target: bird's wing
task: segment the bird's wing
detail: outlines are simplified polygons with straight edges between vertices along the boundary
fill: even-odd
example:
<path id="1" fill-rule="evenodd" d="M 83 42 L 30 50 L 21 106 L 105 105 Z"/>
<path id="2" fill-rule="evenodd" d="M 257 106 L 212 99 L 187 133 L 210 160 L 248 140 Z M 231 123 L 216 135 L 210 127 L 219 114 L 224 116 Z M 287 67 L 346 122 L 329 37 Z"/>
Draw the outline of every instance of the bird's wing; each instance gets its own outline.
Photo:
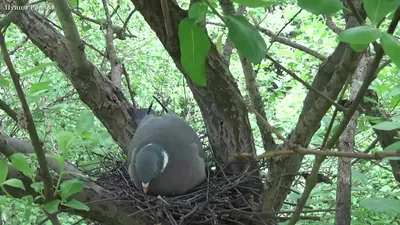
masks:
<path id="1" fill-rule="evenodd" d="M 176 136 L 181 139 L 186 141 L 187 144 L 194 147 L 192 149 L 197 152 L 200 158 L 205 159 L 205 154 L 202 145 L 198 136 L 192 127 L 178 116 L 178 115 L 172 112 L 170 112 L 165 115 L 162 117 L 166 120 L 167 120 L 170 125 L 171 123 L 171 130 L 174 130 Z"/>

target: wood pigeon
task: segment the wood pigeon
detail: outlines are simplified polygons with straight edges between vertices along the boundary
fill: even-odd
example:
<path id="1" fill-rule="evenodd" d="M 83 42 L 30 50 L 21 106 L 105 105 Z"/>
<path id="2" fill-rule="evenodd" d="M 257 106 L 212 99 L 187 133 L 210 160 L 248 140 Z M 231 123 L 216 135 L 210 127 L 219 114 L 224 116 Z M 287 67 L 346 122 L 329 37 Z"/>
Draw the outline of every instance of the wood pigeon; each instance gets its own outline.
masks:
<path id="1" fill-rule="evenodd" d="M 194 130 L 176 114 L 171 111 L 162 116 L 158 116 L 150 114 L 146 115 L 141 121 L 131 141 L 128 146 L 128 168 L 129 174 L 138 189 L 142 190 L 147 194 L 167 196 L 171 196 L 183 194 L 201 183 L 205 180 L 205 154 L 198 137 Z"/>

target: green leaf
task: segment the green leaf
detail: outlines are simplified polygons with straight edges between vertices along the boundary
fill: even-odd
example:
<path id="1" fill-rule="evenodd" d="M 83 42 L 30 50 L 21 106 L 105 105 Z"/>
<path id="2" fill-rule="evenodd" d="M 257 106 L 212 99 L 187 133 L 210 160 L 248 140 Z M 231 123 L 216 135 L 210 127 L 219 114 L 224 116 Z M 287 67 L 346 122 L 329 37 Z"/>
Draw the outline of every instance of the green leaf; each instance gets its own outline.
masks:
<path id="1" fill-rule="evenodd" d="M 24 217 L 25 221 L 23 222 L 29 222 L 30 220 L 30 218 L 32 214 L 32 207 L 25 207 Z"/>
<path id="2" fill-rule="evenodd" d="M 363 185 L 367 185 L 368 183 L 368 178 L 362 173 L 356 170 L 353 170 L 352 173 L 352 177 L 353 179 L 358 181 L 362 183 Z"/>
<path id="3" fill-rule="evenodd" d="M 357 52 L 362 52 L 367 48 L 369 44 L 360 44 L 350 43 L 350 47 Z"/>
<path id="4" fill-rule="evenodd" d="M 400 122 L 384 121 L 384 122 L 377 124 L 371 127 L 378 130 L 386 130 L 384 131 L 394 130 L 400 128 Z"/>
<path id="5" fill-rule="evenodd" d="M 0 86 L 8 87 L 9 86 L 11 82 L 7 79 L 3 78 L 0 77 Z"/>
<path id="6" fill-rule="evenodd" d="M 398 141 L 388 146 L 383 150 L 385 151 L 395 151 L 400 150 L 400 141 Z"/>
<path id="7" fill-rule="evenodd" d="M 0 185 L 6 180 L 8 172 L 8 166 L 5 160 L 1 158 L 0 159 Z"/>
<path id="8" fill-rule="evenodd" d="M 374 212 L 381 212 L 389 214 L 392 214 L 393 216 L 398 215 L 400 214 L 400 200 L 388 198 L 368 198 L 360 201 L 360 205 Z"/>
<path id="9" fill-rule="evenodd" d="M 86 112 L 81 113 L 80 117 L 79 117 L 75 128 L 78 133 L 80 133 L 84 131 L 88 131 L 90 129 L 94 126 L 94 117 L 92 112 L 90 111 L 84 111 Z"/>
<path id="10" fill-rule="evenodd" d="M 182 64 L 186 72 L 193 82 L 198 85 L 203 87 L 207 85 L 207 82 L 205 68 L 205 64 L 207 55 L 211 47 L 208 37 L 204 31 L 196 26 L 196 20 L 191 18 L 185 18 L 180 22 L 179 27 L 178 35 L 179 35 L 181 54 L 181 58 Z"/>
<path id="11" fill-rule="evenodd" d="M 385 32 L 383 32 L 381 38 L 380 38 L 382 46 L 385 52 L 393 62 L 396 66 L 400 68 L 400 42 L 392 35 Z"/>
<path id="12" fill-rule="evenodd" d="M 223 46 L 222 41 L 223 33 L 221 33 L 218 37 L 216 44 L 216 48 L 220 55 L 221 54 L 222 56 L 223 52 Z"/>
<path id="13" fill-rule="evenodd" d="M 65 201 L 71 196 L 76 193 L 78 193 L 82 191 L 83 190 L 83 186 L 82 182 L 77 179 L 74 179 L 63 182 L 60 186 L 61 192 L 61 197 L 63 201 Z"/>
<path id="14" fill-rule="evenodd" d="M 393 11 L 400 6 L 400 1 L 398 0 L 364 0 L 364 8 L 366 12 L 368 17 L 371 21 L 372 23 L 376 24 L 382 20 L 386 15 Z"/>
<path id="15" fill-rule="evenodd" d="M 63 204 L 64 205 L 71 208 L 79 210 L 89 211 L 89 207 L 85 204 L 77 200 L 73 199 L 68 202 Z"/>
<path id="16" fill-rule="evenodd" d="M 80 135 L 81 138 L 84 139 L 90 139 L 93 135 L 93 133 L 89 131 L 83 131 Z"/>
<path id="17" fill-rule="evenodd" d="M 265 7 L 273 5 L 279 4 L 280 2 L 276 0 L 234 0 L 232 1 L 241 5 L 253 8 L 261 7 Z"/>
<path id="18" fill-rule="evenodd" d="M 32 94 L 35 93 L 41 92 L 49 89 L 50 87 L 51 82 L 49 81 L 44 81 L 46 82 L 41 82 L 33 84 L 28 92 Z"/>
<path id="19" fill-rule="evenodd" d="M 42 182 L 35 182 L 30 185 L 35 191 L 35 192 L 40 193 L 44 190 L 44 183 Z"/>
<path id="20" fill-rule="evenodd" d="M 70 0 L 70 2 L 73 7 L 77 7 L 78 5 L 79 0 Z"/>
<path id="21" fill-rule="evenodd" d="M 7 185 L 10 186 L 24 190 L 25 190 L 25 188 L 21 180 L 14 178 L 10 178 L 12 179 L 9 179 L 3 182 L 3 185 Z"/>
<path id="22" fill-rule="evenodd" d="M 247 20 L 244 16 L 236 15 L 226 16 L 226 21 L 228 29 L 229 29 L 228 36 L 236 48 L 247 58 L 254 64 L 259 64 L 265 58 L 266 50 L 266 45 L 265 41 L 256 28 L 251 24 Z"/>
<path id="23" fill-rule="evenodd" d="M 47 155 L 45 156 L 53 159 L 56 160 L 58 164 L 59 164 L 62 169 L 64 168 L 64 166 L 65 158 L 61 156 L 49 154 L 45 154 Z"/>
<path id="24" fill-rule="evenodd" d="M 57 200 L 53 200 L 50 202 L 46 203 L 43 207 L 44 210 L 51 214 L 55 213 L 56 212 L 57 212 L 59 204 L 60 204 L 60 200 L 56 199 Z"/>
<path id="25" fill-rule="evenodd" d="M 343 6 L 340 0 L 317 0 L 319 1 L 313 0 L 298 0 L 298 6 L 303 9 L 311 13 L 318 15 L 322 14 L 327 15 L 333 14 L 341 10 Z"/>
<path id="26" fill-rule="evenodd" d="M 189 18 L 195 19 L 196 23 L 201 21 L 205 20 L 208 6 L 206 3 L 202 2 L 197 2 L 190 6 L 190 7 L 188 15 Z"/>
<path id="27" fill-rule="evenodd" d="M 76 139 L 76 137 L 72 132 L 66 131 L 62 131 L 57 134 L 56 135 L 56 139 L 59 149 L 62 153 L 64 155 L 68 152 L 72 144 Z"/>
<path id="28" fill-rule="evenodd" d="M 46 63 L 42 63 L 24 72 L 20 74 L 22 78 L 23 77 L 26 76 L 26 75 L 34 73 L 49 66 L 57 65 L 57 63 L 55 62 L 48 62 Z"/>
<path id="29" fill-rule="evenodd" d="M 34 175 L 34 171 L 33 170 L 29 164 L 25 156 L 26 155 L 24 155 L 20 153 L 16 153 L 12 155 L 11 154 L 10 159 L 11 163 L 14 168 L 21 172 L 26 176 L 32 179 L 33 179 Z"/>
<path id="30" fill-rule="evenodd" d="M 33 196 L 32 195 L 28 195 L 21 198 L 25 201 L 25 205 L 27 206 L 31 206 L 33 203 Z"/>
<path id="31" fill-rule="evenodd" d="M 343 42 L 354 44 L 367 44 L 371 43 L 381 37 L 381 33 L 380 30 L 374 27 L 367 25 L 363 25 L 365 26 L 360 26 L 344 30 L 344 31 L 339 34 L 339 40 Z"/>

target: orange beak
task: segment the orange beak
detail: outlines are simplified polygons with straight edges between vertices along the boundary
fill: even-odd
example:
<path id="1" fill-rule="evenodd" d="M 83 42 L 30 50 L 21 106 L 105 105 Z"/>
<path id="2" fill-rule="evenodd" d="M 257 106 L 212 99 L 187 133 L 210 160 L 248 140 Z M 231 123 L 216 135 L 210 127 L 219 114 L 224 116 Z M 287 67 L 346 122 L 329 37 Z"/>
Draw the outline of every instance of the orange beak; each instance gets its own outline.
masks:
<path id="1" fill-rule="evenodd" d="M 143 183 L 142 181 L 142 185 L 143 191 L 146 195 L 147 194 L 149 183 Z"/>

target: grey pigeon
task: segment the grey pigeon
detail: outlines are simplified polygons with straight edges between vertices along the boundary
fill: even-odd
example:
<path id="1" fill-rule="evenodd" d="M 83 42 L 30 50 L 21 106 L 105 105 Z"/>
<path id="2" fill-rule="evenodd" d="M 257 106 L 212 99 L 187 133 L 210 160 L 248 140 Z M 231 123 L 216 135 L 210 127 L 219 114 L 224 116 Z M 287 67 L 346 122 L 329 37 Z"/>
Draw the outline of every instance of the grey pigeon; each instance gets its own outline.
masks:
<path id="1" fill-rule="evenodd" d="M 128 168 L 129 174 L 138 189 L 143 190 L 146 194 L 167 196 L 171 196 L 183 194 L 203 182 L 205 178 L 205 154 L 198 137 L 194 130 L 174 112 L 169 112 L 162 116 L 158 116 L 150 114 L 145 116 L 141 121 L 131 141 L 128 146 Z"/>

